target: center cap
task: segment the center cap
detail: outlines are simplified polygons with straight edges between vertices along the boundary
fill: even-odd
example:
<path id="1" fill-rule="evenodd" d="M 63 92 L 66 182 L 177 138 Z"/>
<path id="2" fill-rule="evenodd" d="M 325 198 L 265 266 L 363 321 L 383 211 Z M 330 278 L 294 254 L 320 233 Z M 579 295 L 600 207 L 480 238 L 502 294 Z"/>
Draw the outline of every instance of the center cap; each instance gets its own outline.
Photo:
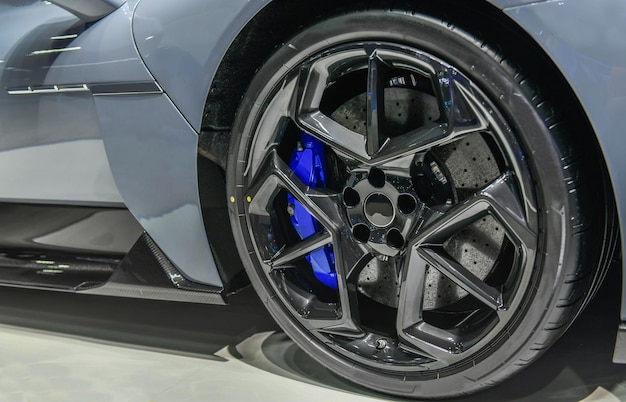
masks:
<path id="1" fill-rule="evenodd" d="M 394 220 L 395 214 L 394 206 L 391 201 L 386 195 L 378 193 L 373 193 L 367 197 L 364 206 L 364 211 L 367 218 L 373 225 L 380 227 L 386 227 Z"/>

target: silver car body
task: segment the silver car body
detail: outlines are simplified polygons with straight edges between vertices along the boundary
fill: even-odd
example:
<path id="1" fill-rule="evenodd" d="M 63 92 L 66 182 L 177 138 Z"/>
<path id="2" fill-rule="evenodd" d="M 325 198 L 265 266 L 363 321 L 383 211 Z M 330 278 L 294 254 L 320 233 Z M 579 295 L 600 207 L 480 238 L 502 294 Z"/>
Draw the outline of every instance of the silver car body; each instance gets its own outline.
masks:
<path id="1" fill-rule="evenodd" d="M 126 208 L 188 281 L 220 288 L 222 283 L 202 221 L 196 155 L 205 102 L 220 62 L 239 33 L 272 0 L 89 0 L 94 16 L 78 16 L 62 7 L 64 2 L 30 1 L 20 3 L 0 1 L 0 151 L 0 201 L 15 203 L 63 204 Z M 602 150 L 611 180 L 621 222 L 621 233 L 626 233 L 626 164 L 626 141 L 621 138 L 626 107 L 626 6 L 622 0 L 561 0 L 557 1 L 489 0 L 503 12 L 502 18 L 510 18 L 536 41 L 564 76 L 586 112 Z M 81 19 L 93 18 L 88 29 L 75 36 L 66 34 Z M 622 321 L 626 321 L 626 304 L 622 305 Z M 599 22 L 609 29 L 594 29 Z"/>

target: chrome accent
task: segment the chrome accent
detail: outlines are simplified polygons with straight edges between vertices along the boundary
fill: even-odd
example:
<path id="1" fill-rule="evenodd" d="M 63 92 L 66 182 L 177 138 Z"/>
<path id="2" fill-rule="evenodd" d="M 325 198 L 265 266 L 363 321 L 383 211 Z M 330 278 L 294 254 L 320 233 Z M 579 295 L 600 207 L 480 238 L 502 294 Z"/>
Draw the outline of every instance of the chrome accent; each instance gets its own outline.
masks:
<path id="1" fill-rule="evenodd" d="M 73 39 L 79 36 L 77 35 L 79 34 L 71 34 L 67 35 L 63 35 L 55 36 L 50 37 L 51 40 L 60 40 Z"/>
<path id="2" fill-rule="evenodd" d="M 8 94 L 13 95 L 41 94 L 59 93 L 78 92 L 89 92 L 90 90 L 87 84 L 71 84 L 67 85 L 38 86 L 30 86 L 22 88 L 11 88 L 7 89 Z"/>
<path id="3" fill-rule="evenodd" d="M 72 47 L 56 49 L 39 50 L 31 52 L 29 55 L 33 56 L 50 54 L 59 53 L 78 50 L 83 49 L 79 46 L 75 46 L 77 47 Z"/>

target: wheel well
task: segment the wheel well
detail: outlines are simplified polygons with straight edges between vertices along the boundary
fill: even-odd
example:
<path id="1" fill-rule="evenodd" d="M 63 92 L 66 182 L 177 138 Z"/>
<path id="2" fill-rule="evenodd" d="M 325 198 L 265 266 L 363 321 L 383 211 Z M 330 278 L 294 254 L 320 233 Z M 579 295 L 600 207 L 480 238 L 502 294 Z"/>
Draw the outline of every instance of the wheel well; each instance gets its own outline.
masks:
<path id="1" fill-rule="evenodd" d="M 558 105 L 560 111 L 570 116 L 580 116 L 581 123 L 592 132 L 589 122 L 583 116 L 582 109 L 571 89 L 557 68 L 539 46 L 518 26 L 503 13 L 485 0 L 448 0 L 428 1 L 394 0 L 347 0 L 340 2 L 333 0 L 273 0 L 248 23 L 231 44 L 217 71 L 208 95 L 203 114 L 200 152 L 224 167 L 222 159 L 226 157 L 230 129 L 240 102 L 251 80 L 267 58 L 285 42 L 302 30 L 324 19 L 352 11 L 373 9 L 398 10 L 425 14 L 459 27 L 475 36 L 503 54 L 540 88 L 544 89 L 543 98 L 550 98 L 549 94 L 556 94 L 555 99 L 549 99 L 552 104 Z"/>
<path id="2" fill-rule="evenodd" d="M 234 40 L 224 57 L 217 71 L 208 95 L 203 114 L 202 129 L 199 139 L 199 154 L 225 168 L 231 129 L 239 104 L 255 74 L 269 56 L 283 44 L 302 30 L 324 19 L 353 11 L 379 9 L 421 13 L 458 27 L 471 34 L 508 58 L 506 62 L 511 63 L 542 90 L 541 97 L 558 109 L 560 115 L 566 116 L 573 127 L 574 141 L 580 141 L 589 149 L 593 149 L 593 160 L 598 169 L 604 172 L 607 204 L 614 205 L 614 196 L 600 147 L 584 111 L 566 80 L 551 60 L 532 38 L 500 10 L 485 0 L 449 0 L 427 1 L 401 0 L 347 0 L 340 2 L 333 0 L 273 0 L 250 21 Z"/>

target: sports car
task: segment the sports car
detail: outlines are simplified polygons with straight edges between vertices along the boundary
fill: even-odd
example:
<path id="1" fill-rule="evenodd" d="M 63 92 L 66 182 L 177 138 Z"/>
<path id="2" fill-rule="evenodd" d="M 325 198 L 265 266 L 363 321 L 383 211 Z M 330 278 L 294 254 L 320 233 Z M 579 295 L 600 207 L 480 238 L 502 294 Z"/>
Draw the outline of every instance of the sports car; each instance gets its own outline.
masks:
<path id="1" fill-rule="evenodd" d="M 404 397 L 441 398 L 463 395 L 500 383 L 535 360 L 558 339 L 595 294 L 613 258 L 621 258 L 626 208 L 626 142 L 623 138 L 626 95 L 626 4 L 620 0 L 107 0 L 0 0 L 0 285 L 7 286 L 196 303 L 227 304 L 230 295 L 251 285 L 278 324 L 302 349 L 338 375 L 375 390 Z M 619 326 L 614 361 L 626 363 L 626 326 Z"/>

